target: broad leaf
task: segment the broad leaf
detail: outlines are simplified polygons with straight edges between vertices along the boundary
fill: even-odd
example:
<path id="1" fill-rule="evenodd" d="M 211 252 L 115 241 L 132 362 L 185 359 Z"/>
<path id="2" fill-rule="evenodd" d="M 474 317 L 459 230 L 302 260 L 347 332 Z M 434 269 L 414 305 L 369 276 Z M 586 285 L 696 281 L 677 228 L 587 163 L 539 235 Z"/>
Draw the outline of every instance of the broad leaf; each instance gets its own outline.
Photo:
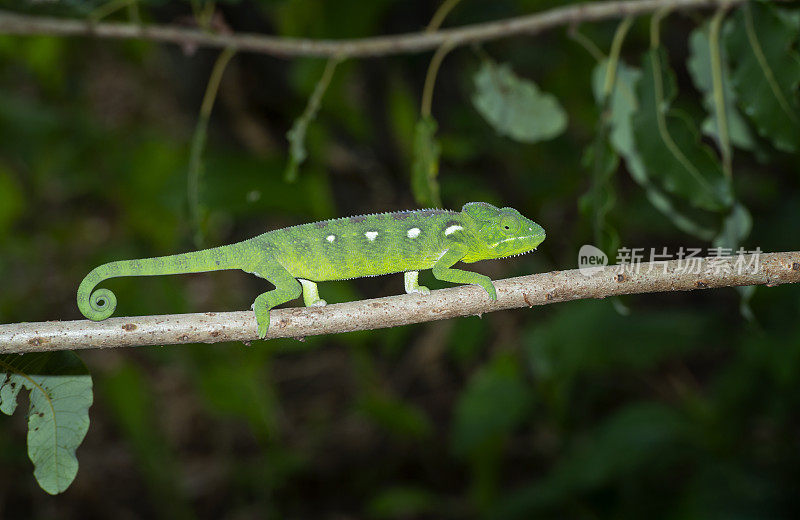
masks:
<path id="1" fill-rule="evenodd" d="M 725 26 L 724 39 L 731 60 L 732 82 L 738 101 L 761 135 L 771 141 L 776 148 L 790 152 L 800 149 L 800 102 L 797 95 L 797 89 L 800 82 L 800 56 L 795 47 L 799 32 L 795 18 L 771 6 L 758 3 L 746 3 Z"/>
<path id="2" fill-rule="evenodd" d="M 663 214 L 669 218 L 676 227 L 689 234 L 705 240 L 710 240 L 714 235 L 714 224 L 706 213 L 691 207 L 658 187 L 648 176 L 648 172 L 636 148 L 632 120 L 633 115 L 640 109 L 636 89 L 642 74 L 640 70 L 620 62 L 617 67 L 614 85 L 607 107 L 610 128 L 609 141 L 618 154 L 625 158 L 627 168 L 634 180 L 643 188 L 650 203 Z M 592 75 L 592 86 L 595 98 L 599 106 L 603 106 L 602 91 L 608 65 L 606 60 L 596 66 Z"/>
<path id="3" fill-rule="evenodd" d="M 710 148 L 702 144 L 691 120 L 680 111 L 670 108 L 670 104 L 676 93 L 674 74 L 668 66 L 663 49 L 651 49 L 644 56 L 644 70 L 636 92 L 641 107 L 632 118 L 634 139 L 637 150 L 649 178 L 662 190 L 689 200 L 696 207 L 716 212 L 724 210 L 733 204 L 733 196 L 730 184 L 725 177 L 721 165 Z"/>
<path id="4" fill-rule="evenodd" d="M 713 87 L 712 72 L 712 65 L 708 25 L 695 29 L 690 36 L 690 56 L 686 64 L 696 88 L 703 93 L 703 103 L 708 113 L 708 117 L 702 122 L 702 130 L 704 134 L 713 136 L 721 148 L 717 106 L 718 102 L 722 101 L 727 122 L 728 134 L 731 144 L 743 149 L 753 149 L 755 144 L 753 135 L 745 119 L 736 107 L 736 101 L 735 92 L 730 80 L 730 73 L 728 69 L 725 49 L 721 47 L 722 77 L 722 100 L 717 100 Z M 718 41 L 713 43 L 722 47 Z"/>
<path id="5" fill-rule="evenodd" d="M 75 452 L 88 431 L 89 423 L 88 410 L 93 401 L 92 380 L 86 368 L 77 356 L 70 352 L 54 352 L 20 355 L 0 355 L 0 410 L 10 416 L 16 410 L 18 393 L 24 388 L 30 391 L 30 406 L 28 412 L 28 454 L 34 465 L 34 475 L 42 489 L 51 494 L 58 494 L 67 489 L 77 475 L 78 463 Z"/>
<path id="6" fill-rule="evenodd" d="M 567 120 L 566 113 L 553 94 L 543 93 L 533 81 L 518 78 L 507 64 L 497 64 L 485 59 L 473 78 L 476 90 L 472 98 L 473 105 L 489 124 L 500 134 L 522 142 L 532 143 L 553 138 L 562 133 L 566 127 Z"/>
<path id="7" fill-rule="evenodd" d="M 432 117 L 428 116 L 420 119 L 417 123 L 415 130 L 412 171 L 412 188 L 417 204 L 422 207 L 440 207 L 441 203 L 438 179 L 439 159 L 441 147 L 436 138 L 437 123 Z"/>

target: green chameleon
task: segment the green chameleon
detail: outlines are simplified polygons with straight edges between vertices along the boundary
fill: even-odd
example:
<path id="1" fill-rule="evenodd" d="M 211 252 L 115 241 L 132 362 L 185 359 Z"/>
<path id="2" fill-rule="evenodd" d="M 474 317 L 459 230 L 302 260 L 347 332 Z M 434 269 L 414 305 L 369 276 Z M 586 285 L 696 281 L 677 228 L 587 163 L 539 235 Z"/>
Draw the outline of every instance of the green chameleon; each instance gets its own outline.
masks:
<path id="1" fill-rule="evenodd" d="M 451 267 L 459 261 L 467 263 L 516 255 L 532 251 L 546 238 L 544 229 L 512 208 L 497 208 L 487 203 L 473 202 L 464 205 L 461 212 L 429 209 L 357 216 L 323 221 L 274 230 L 238 243 L 178 255 L 106 263 L 92 270 L 81 283 L 77 292 L 78 307 L 86 318 L 97 321 L 107 319 L 116 309 L 116 296 L 108 289 L 93 289 L 101 282 L 112 277 L 163 275 L 239 269 L 265 279 L 275 285 L 274 289 L 258 296 L 252 306 L 257 320 L 259 338 L 265 338 L 268 329 L 270 309 L 303 295 L 305 306 L 321 306 L 327 303 L 319 297 L 316 282 L 364 277 L 404 272 L 406 293 L 430 294 L 429 289 L 418 284 L 418 270 L 431 269 L 436 279 L 450 282 L 481 285 L 493 301 L 497 299 L 495 287 L 488 276 Z"/>

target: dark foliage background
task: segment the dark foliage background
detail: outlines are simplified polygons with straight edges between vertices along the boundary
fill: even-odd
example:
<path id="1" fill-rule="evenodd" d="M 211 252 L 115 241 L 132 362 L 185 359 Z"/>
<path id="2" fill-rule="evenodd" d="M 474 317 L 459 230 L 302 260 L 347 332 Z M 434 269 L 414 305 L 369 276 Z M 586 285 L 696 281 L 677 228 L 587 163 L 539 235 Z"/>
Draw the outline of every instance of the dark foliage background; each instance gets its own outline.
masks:
<path id="1" fill-rule="evenodd" d="M 636 296 L 616 301 L 585 301 L 366 333 L 253 343 L 129 349 L 80 353 L 95 382 L 90 431 L 78 452 L 80 472 L 65 494 L 48 497 L 36 485 L 25 450 L 25 415 L 0 416 L 0 516 L 7 518 L 568 518 L 790 518 L 799 510 L 800 426 L 800 300 L 796 286 L 758 289 L 752 301 L 756 322 L 743 319 L 736 290 Z M 0 41 L 0 323 L 81 318 L 74 302 L 76 285 L 93 266 L 110 260 L 169 254 L 194 248 L 187 196 L 189 144 L 216 51 L 153 44 L 70 38 L 1 36 Z M 302 111 L 324 67 L 323 60 L 236 54 L 224 76 L 209 127 L 202 182 L 204 246 L 229 243 L 270 229 L 330 217 L 414 207 L 409 178 L 414 127 L 430 54 L 347 61 L 339 66 L 306 142 L 309 154 L 294 184 L 283 181 L 288 152 L 284 134 Z M 475 266 L 494 278 L 575 267 L 578 248 L 593 239 L 592 219 L 579 210 L 579 199 L 591 189 L 591 175 L 580 158 L 593 139 L 599 114 L 589 86 L 595 59 L 562 29 L 532 37 L 515 37 L 482 46 L 482 50 L 557 96 L 570 116 L 566 132 L 552 141 L 527 146 L 495 134 L 469 102 L 481 55 L 466 47 L 445 58 L 432 102 L 442 144 L 441 193 L 446 208 L 481 200 L 515 207 L 547 228 L 548 238 L 536 254 Z M 243 1 L 218 4 L 219 15 L 234 30 L 318 38 L 356 37 L 422 30 L 436 7 L 424 1 Z M 797 156 L 770 151 L 768 161 L 738 151 L 734 165 L 735 192 L 755 217 L 746 246 L 768 251 L 797 250 L 800 197 Z M 119 297 L 118 315 L 245 310 L 265 284 L 243 273 L 225 273 L 113 281 L 108 284 Z M 681 233 L 650 204 L 622 166 L 611 182 L 617 197 L 608 219 L 627 247 L 705 247 L 709 244 Z M 685 71 L 689 31 L 707 15 L 669 16 L 661 36 L 678 79 L 678 105 L 701 120 L 702 100 Z M 445 21 L 451 26 L 534 12 L 559 3 L 531 0 L 464 1 Z M 334 302 L 398 293 L 403 283 L 394 276 L 321 285 L 326 300 Z M 186 2 L 163 0 L 139 4 L 144 21 L 179 24 L 192 18 Z M 648 24 L 638 20 L 623 47 L 623 57 L 637 64 L 648 43 Z M 55 4 L 2 5 L 37 12 L 87 13 L 92 6 L 74 1 Z M 617 23 L 596 23 L 579 29 L 604 50 L 609 47 Z"/>

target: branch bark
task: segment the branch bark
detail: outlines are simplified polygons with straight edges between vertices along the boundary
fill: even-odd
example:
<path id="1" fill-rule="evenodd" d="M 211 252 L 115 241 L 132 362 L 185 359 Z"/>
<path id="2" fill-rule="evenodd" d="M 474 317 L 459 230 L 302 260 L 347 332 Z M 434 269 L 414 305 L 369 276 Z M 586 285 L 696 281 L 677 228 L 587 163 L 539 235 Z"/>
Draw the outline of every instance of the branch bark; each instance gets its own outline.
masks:
<path id="1" fill-rule="evenodd" d="M 307 336 L 384 328 L 515 308 L 528 307 L 566 301 L 618 295 L 756 285 L 772 286 L 800 282 L 800 251 L 737 256 L 697 258 L 695 263 L 683 260 L 601 267 L 588 274 L 579 270 L 557 271 L 495 281 L 498 297 L 496 302 L 490 301 L 483 289 L 476 286 L 461 286 L 434 291 L 428 296 L 402 295 L 330 305 L 323 308 L 288 308 L 272 310 L 268 339 L 289 337 L 302 338 Z M 136 317 L 118 317 L 99 322 L 84 320 L 0 325 L 0 354 L 45 351 L 233 341 L 251 341 L 256 339 L 256 322 L 252 312 L 228 312 Z"/>
<path id="2" fill-rule="evenodd" d="M 103 22 L 24 15 L 0 10 L 0 33 L 18 35 L 79 35 L 113 39 L 142 39 L 188 46 L 228 48 L 285 57 L 309 56 L 324 57 L 372 57 L 422 52 L 437 48 L 447 42 L 454 47 L 472 43 L 484 42 L 514 35 L 532 35 L 554 27 L 646 14 L 664 7 L 676 9 L 695 9 L 738 5 L 746 0 L 625 0 L 619 1 L 589 2 L 556 8 L 530 15 L 432 32 L 423 32 L 358 39 L 334 40 L 321 40 L 290 38 L 248 33 L 228 34 L 214 33 L 192 28 L 158 25 L 143 26 L 126 23 Z"/>

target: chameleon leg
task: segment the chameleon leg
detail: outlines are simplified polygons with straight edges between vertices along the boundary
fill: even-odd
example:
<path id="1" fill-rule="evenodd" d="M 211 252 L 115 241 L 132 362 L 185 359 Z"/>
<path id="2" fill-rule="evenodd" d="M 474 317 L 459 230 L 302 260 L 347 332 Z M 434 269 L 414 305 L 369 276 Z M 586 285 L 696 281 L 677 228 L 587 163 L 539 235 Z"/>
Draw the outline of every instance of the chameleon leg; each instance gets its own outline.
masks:
<path id="1" fill-rule="evenodd" d="M 465 256 L 465 252 L 459 249 L 452 248 L 446 251 L 433 267 L 432 272 L 436 279 L 461 284 L 473 284 L 482 286 L 493 301 L 497 300 L 496 290 L 490 278 L 484 275 L 468 271 L 450 268 Z"/>
<path id="2" fill-rule="evenodd" d="M 276 306 L 301 296 L 301 287 L 297 280 L 287 271 L 280 265 L 276 266 L 271 264 L 262 269 L 256 268 L 254 272 L 257 276 L 264 278 L 276 286 L 274 290 L 263 293 L 257 297 L 253 304 L 253 308 L 256 318 L 258 326 L 258 335 L 262 340 L 266 335 L 268 330 L 270 309 Z"/>
<path id="3" fill-rule="evenodd" d="M 427 287 L 418 285 L 418 271 L 408 271 L 404 273 L 404 278 L 405 290 L 407 294 L 418 293 L 424 295 L 430 294 L 430 291 Z"/>
<path id="4" fill-rule="evenodd" d="M 305 306 L 309 307 L 324 306 L 328 303 L 323 299 L 319 298 L 317 283 L 303 279 L 298 279 L 302 287 L 303 298 Z"/>

